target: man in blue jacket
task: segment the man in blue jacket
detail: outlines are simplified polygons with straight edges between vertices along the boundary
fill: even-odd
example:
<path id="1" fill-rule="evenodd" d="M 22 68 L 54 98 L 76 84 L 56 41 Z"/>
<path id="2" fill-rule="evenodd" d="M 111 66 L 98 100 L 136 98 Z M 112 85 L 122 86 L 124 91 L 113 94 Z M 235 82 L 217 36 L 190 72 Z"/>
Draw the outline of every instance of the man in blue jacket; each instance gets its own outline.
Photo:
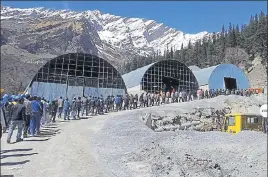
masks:
<path id="1" fill-rule="evenodd" d="M 34 135 L 39 133 L 40 132 L 39 129 L 41 127 L 37 126 L 40 124 L 41 116 L 41 110 L 42 112 L 41 106 L 39 102 L 37 97 L 35 95 L 33 98 L 32 104 L 31 102 L 32 106 L 32 116 L 30 122 L 30 130 L 31 136 L 35 136 Z"/>
<path id="2" fill-rule="evenodd" d="M 64 119 L 65 121 L 67 117 L 68 120 L 70 120 L 69 116 L 70 112 L 70 107 L 71 105 L 67 97 L 64 102 L 63 109 L 64 115 Z"/>
<path id="3" fill-rule="evenodd" d="M 120 103 L 120 99 L 118 94 L 115 98 L 116 110 L 117 112 L 119 109 Z"/>

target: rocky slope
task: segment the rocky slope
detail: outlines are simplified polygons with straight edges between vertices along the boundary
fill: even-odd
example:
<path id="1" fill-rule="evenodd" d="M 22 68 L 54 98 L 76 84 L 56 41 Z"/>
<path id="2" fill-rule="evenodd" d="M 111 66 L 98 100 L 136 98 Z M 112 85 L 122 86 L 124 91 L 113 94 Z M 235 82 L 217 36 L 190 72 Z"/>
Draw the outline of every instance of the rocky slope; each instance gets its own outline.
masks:
<path id="1" fill-rule="evenodd" d="M 69 45 L 74 46 L 79 45 L 81 50 L 94 53 L 98 52 L 105 55 L 109 58 L 109 54 L 105 54 L 107 46 L 111 45 L 113 49 L 120 53 L 125 50 L 140 54 L 146 55 L 150 54 L 158 50 L 162 52 L 168 47 L 180 48 L 182 43 L 186 46 L 190 40 L 194 43 L 197 40 L 209 34 L 206 32 L 201 32 L 197 34 L 186 34 L 181 31 L 165 26 L 163 23 L 160 24 L 153 20 L 134 18 L 122 17 L 109 14 L 104 14 L 97 10 L 91 11 L 78 12 L 67 10 L 57 10 L 41 8 L 35 8 L 23 9 L 7 7 L 1 7 L 1 19 L 4 26 L 6 28 L 5 24 L 11 21 L 13 25 L 18 25 L 23 31 L 20 32 L 24 33 L 23 37 L 16 39 L 25 42 L 30 38 L 29 34 L 37 35 L 40 38 L 32 37 L 40 42 L 44 40 L 48 43 L 41 46 L 36 46 L 37 48 L 41 48 L 47 45 L 52 45 L 54 50 L 55 47 L 60 51 L 51 51 L 46 48 L 48 53 L 52 53 L 61 51 L 66 52 L 72 49 Z M 59 39 L 52 37 L 55 35 L 65 37 L 65 40 L 58 41 L 63 44 L 63 46 L 54 46 L 55 42 L 51 41 L 51 39 Z M 78 39 L 83 38 L 83 41 L 67 41 L 76 37 Z M 25 34 L 27 29 L 28 35 Z M 46 35 L 51 32 L 49 36 Z"/>
<path id="2" fill-rule="evenodd" d="M 144 113 L 140 118 L 148 127 L 157 132 L 168 131 L 190 130 L 205 131 L 220 131 L 223 124 L 223 117 L 225 114 L 232 113 L 240 112 L 247 113 L 247 112 L 259 114 L 260 105 L 267 103 L 267 94 L 261 94 L 259 95 L 253 95 L 250 97 L 246 97 L 233 95 L 225 96 L 219 96 L 215 98 L 207 100 L 197 100 L 193 102 L 183 103 L 180 108 L 175 110 L 169 109 L 158 111 Z M 194 103 L 190 106 L 189 105 L 190 103 Z"/>
<path id="3" fill-rule="evenodd" d="M 109 176 L 132 177 L 167 177 L 172 176 L 191 177 L 195 176 L 200 177 L 262 177 L 267 175 L 267 135 L 261 132 L 249 131 L 243 131 L 235 135 L 228 133 L 216 131 L 203 132 L 184 130 L 168 131 L 156 132 L 148 128 L 138 117 L 150 113 L 158 113 L 168 117 L 170 115 L 175 114 L 179 115 L 185 112 L 190 112 L 195 108 L 209 108 L 220 109 L 226 106 L 230 107 L 233 111 L 258 112 L 257 105 L 260 103 L 267 102 L 267 95 L 252 96 L 249 100 L 239 96 L 230 95 L 232 96 L 223 96 L 215 98 L 182 103 L 177 103 L 153 107 L 130 111 L 119 112 L 120 115 L 111 115 L 101 130 L 94 137 L 91 144 L 99 160 L 106 165 L 106 170 L 110 171 Z"/>
<path id="4" fill-rule="evenodd" d="M 267 63 L 265 64 L 262 63 L 260 57 L 256 57 L 252 62 L 252 66 L 248 69 L 247 74 L 247 76 L 250 82 L 251 87 L 254 88 L 259 88 L 257 87 L 265 88 L 265 91 L 267 91 Z"/>

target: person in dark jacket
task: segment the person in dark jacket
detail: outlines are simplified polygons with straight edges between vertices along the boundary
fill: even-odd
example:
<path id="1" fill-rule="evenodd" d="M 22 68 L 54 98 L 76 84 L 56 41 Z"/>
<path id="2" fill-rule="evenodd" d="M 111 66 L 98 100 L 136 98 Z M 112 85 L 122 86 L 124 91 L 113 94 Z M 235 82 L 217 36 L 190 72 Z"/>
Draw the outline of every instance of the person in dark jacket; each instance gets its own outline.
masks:
<path id="1" fill-rule="evenodd" d="M 90 102 L 91 107 L 90 112 L 91 112 L 91 116 L 95 115 L 94 114 L 94 111 L 96 103 L 95 104 L 96 97 L 93 97 L 91 100 L 91 104 Z"/>
<path id="2" fill-rule="evenodd" d="M 15 100 L 16 104 L 13 106 L 12 106 L 10 114 L 11 116 L 11 120 L 8 135 L 7 139 L 7 143 L 11 144 L 10 143 L 10 142 L 14 129 L 15 131 L 16 126 L 18 126 L 18 129 L 16 141 L 17 142 L 23 141 L 22 137 L 21 139 L 23 128 L 23 122 L 24 122 L 26 118 L 26 113 L 25 115 L 26 110 L 25 105 L 23 103 L 23 99 L 18 97 L 16 97 Z"/>
<path id="3" fill-rule="evenodd" d="M 27 94 L 26 96 L 26 100 L 25 98 L 24 103 L 26 110 L 25 115 L 26 113 L 26 118 L 24 124 L 23 134 L 23 138 L 27 138 L 28 132 L 29 132 L 30 122 L 32 114 L 32 107 L 31 103 L 32 99 L 30 96 L 30 95 Z"/>
<path id="4" fill-rule="evenodd" d="M 138 98 L 138 94 L 136 94 L 133 98 L 133 103 L 134 109 L 137 109 Z"/>
<path id="5" fill-rule="evenodd" d="M 126 96 L 124 98 L 124 108 L 122 109 L 127 110 L 128 110 L 129 106 L 129 97 L 126 93 Z"/>
<path id="6" fill-rule="evenodd" d="M 52 101 L 51 108 L 51 116 L 52 122 L 55 122 L 55 120 L 58 108 L 58 104 L 57 99 L 55 99 Z"/>
<path id="7" fill-rule="evenodd" d="M 110 100 L 109 102 L 110 96 L 108 96 L 107 98 L 106 96 L 105 103 L 105 113 L 108 113 L 110 109 L 109 108 L 109 104 Z"/>
<path id="8" fill-rule="evenodd" d="M 76 101 L 77 113 L 77 117 L 80 118 L 80 114 L 82 106 L 81 96 L 80 98 L 79 96 L 78 99 Z"/>

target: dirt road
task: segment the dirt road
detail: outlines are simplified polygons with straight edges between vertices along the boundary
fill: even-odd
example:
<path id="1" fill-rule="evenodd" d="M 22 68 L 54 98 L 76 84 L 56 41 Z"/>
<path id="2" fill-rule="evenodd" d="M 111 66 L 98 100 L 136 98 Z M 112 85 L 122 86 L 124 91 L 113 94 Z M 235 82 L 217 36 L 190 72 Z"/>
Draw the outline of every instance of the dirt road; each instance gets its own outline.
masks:
<path id="1" fill-rule="evenodd" d="M 7 144 L 6 141 L 7 133 L 4 134 L 1 140 L 1 176 L 20 177 L 31 177 L 29 176 L 42 177 L 46 176 L 55 177 L 65 177 L 70 176 L 83 177 L 81 176 L 99 177 L 106 176 L 104 169 L 101 169 L 97 161 L 93 156 L 90 147 L 90 140 L 93 134 L 100 130 L 104 122 L 108 118 L 108 114 L 103 116 L 91 117 L 87 119 L 74 120 L 70 120 L 70 122 L 59 121 L 53 124 L 52 123 L 43 128 L 40 137 L 33 137 L 25 139 L 25 141 L 11 144 Z M 12 138 L 12 142 L 15 142 L 16 134 L 17 132 L 15 131 Z"/>

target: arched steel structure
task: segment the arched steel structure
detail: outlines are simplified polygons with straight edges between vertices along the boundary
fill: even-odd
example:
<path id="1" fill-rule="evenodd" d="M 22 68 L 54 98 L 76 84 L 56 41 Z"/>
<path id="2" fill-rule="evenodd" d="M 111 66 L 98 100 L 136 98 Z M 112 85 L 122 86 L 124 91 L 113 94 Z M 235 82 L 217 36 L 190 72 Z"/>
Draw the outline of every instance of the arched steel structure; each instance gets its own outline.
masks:
<path id="1" fill-rule="evenodd" d="M 148 65 L 126 74 L 122 76 L 129 91 L 130 90 L 136 87 L 140 87 L 140 89 L 150 93 L 157 93 L 164 89 L 164 84 L 168 87 L 172 87 L 176 89 L 189 91 L 198 89 L 198 83 L 194 75 L 190 69 L 184 64 L 176 60 L 163 60 L 158 62 Z"/>
<path id="2" fill-rule="evenodd" d="M 121 95 L 125 94 L 126 88 L 123 80 L 120 74 L 110 63 L 103 59 L 96 56 L 90 54 L 80 53 L 71 53 L 59 56 L 47 62 L 38 72 L 35 76 L 30 84 L 28 89 L 31 94 L 44 97 L 49 99 L 61 96 L 65 96 L 71 99 L 75 96 L 90 96 L 97 96 L 104 95 L 102 96 L 115 95 L 120 94 Z"/>

